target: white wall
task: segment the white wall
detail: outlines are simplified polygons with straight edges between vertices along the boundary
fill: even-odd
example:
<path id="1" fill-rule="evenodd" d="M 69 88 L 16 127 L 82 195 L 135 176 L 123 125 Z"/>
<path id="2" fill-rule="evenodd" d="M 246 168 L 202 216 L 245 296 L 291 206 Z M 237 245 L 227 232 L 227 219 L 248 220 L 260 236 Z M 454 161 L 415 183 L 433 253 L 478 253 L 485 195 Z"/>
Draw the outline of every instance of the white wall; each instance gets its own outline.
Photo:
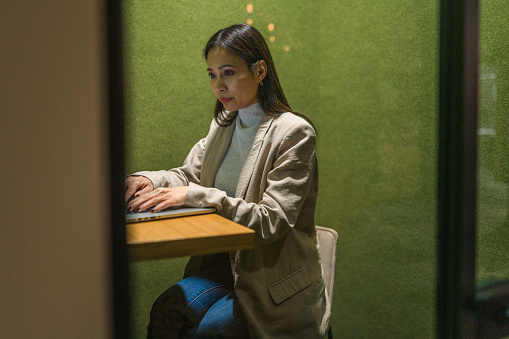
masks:
<path id="1" fill-rule="evenodd" d="M 109 167 L 107 153 L 107 107 L 105 37 L 105 3 L 98 0 L 76 1 L 55 0 L 49 1 L 8 0 L 0 2 L 0 216 L 0 338 L 110 338 L 112 334 L 109 252 Z"/>

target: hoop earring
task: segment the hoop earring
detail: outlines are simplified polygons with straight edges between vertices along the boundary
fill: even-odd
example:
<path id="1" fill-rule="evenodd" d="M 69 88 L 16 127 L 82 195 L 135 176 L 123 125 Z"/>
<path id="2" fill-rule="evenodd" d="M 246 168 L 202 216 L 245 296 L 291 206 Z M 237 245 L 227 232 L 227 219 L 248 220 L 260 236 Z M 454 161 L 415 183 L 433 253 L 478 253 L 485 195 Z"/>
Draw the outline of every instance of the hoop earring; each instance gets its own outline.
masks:
<path id="1" fill-rule="evenodd" d="M 263 80 L 260 80 L 259 84 L 262 88 L 263 86 Z"/>

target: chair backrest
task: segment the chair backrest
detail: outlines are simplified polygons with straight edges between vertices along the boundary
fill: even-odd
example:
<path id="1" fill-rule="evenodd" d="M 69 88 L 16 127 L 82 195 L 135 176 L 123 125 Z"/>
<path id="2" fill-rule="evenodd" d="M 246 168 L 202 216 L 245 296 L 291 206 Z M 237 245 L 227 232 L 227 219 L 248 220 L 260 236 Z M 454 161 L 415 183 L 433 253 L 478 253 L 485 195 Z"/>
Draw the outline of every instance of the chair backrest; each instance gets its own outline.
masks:
<path id="1" fill-rule="evenodd" d="M 320 226 L 316 226 L 316 230 L 322 267 L 324 276 L 325 283 L 331 302 L 333 297 L 334 283 L 336 262 L 337 250 L 338 235 L 336 231 L 332 229 Z"/>

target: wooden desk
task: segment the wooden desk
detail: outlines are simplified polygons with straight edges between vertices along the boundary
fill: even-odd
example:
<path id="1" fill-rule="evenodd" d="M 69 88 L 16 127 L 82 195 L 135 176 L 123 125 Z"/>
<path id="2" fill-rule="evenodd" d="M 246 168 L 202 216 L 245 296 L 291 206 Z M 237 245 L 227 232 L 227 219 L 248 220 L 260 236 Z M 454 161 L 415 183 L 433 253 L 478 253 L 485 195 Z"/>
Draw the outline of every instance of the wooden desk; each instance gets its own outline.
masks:
<path id="1" fill-rule="evenodd" d="M 127 224 L 127 242 L 131 260 L 136 261 L 195 255 L 199 255 L 249 249 L 254 247 L 254 231 L 248 228 L 235 223 L 214 213 Z"/>

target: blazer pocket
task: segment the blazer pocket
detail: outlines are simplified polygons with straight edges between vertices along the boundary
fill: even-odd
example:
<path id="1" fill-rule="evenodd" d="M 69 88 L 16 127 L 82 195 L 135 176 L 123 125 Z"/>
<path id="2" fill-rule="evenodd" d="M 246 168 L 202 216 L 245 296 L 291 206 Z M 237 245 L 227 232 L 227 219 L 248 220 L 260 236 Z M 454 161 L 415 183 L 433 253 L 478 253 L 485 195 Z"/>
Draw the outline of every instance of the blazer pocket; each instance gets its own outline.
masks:
<path id="1" fill-rule="evenodd" d="M 293 273 L 268 287 L 269 294 L 276 305 L 280 304 L 287 299 L 311 285 L 311 280 L 308 271 L 306 267 L 302 267 L 302 268 Z"/>

